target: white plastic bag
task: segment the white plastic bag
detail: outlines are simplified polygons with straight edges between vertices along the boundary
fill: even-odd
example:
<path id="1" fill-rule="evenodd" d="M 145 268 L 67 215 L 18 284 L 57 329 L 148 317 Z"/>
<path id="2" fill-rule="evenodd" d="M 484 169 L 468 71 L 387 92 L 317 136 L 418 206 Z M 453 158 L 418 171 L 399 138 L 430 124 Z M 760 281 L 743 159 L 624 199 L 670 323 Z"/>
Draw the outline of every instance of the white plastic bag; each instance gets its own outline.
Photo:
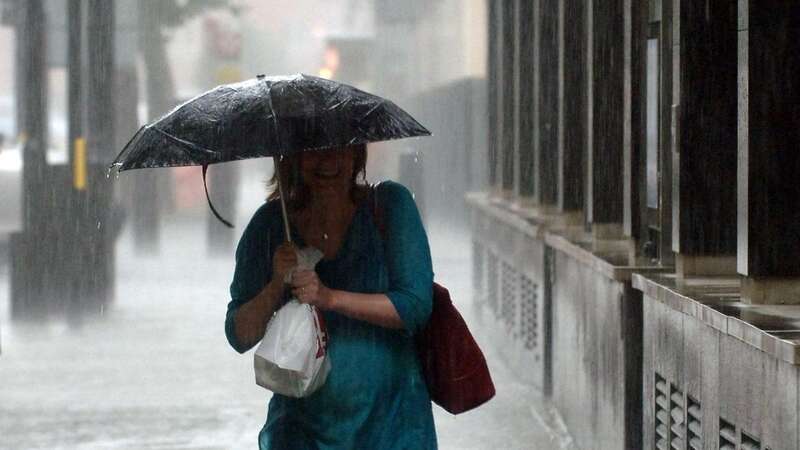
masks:
<path id="1" fill-rule="evenodd" d="M 264 337 L 254 355 L 254 363 L 256 383 L 276 393 L 292 397 L 306 397 L 323 385 L 330 370 L 330 363 L 327 357 L 328 334 L 321 313 L 314 307 L 291 299 L 269 321 Z M 321 252 L 312 248 L 298 251 L 298 267 L 311 270 L 321 257 Z"/>

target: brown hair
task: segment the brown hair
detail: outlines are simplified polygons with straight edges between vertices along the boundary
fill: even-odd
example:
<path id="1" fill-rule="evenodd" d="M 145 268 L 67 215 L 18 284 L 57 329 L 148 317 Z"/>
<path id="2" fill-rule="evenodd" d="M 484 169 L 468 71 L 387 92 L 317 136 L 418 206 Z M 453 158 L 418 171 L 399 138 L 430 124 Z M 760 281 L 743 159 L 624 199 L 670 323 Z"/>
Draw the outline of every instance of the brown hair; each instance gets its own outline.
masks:
<path id="1" fill-rule="evenodd" d="M 302 179 L 300 168 L 303 151 L 276 160 L 276 167 L 280 173 L 288 208 L 295 211 L 302 209 L 308 204 L 310 192 Z M 366 186 L 367 144 L 360 144 L 352 146 L 354 151 L 353 166 L 353 172 L 351 182 L 351 199 L 358 204 L 364 195 L 365 189 L 358 189 Z M 267 184 L 269 190 L 268 201 L 281 199 L 277 183 L 277 173 L 275 173 Z M 318 151 L 338 151 L 345 147 L 322 150 Z"/>

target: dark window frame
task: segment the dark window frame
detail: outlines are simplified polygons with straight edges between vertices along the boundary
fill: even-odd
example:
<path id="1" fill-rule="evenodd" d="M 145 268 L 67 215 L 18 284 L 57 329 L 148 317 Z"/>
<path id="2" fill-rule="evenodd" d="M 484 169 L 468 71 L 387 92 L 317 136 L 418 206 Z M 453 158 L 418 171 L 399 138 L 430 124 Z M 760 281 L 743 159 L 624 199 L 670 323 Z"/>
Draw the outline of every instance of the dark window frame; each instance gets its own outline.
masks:
<path id="1" fill-rule="evenodd" d="M 664 208 L 671 212 L 670 206 L 665 201 L 662 191 L 665 187 L 663 180 L 670 175 L 664 172 L 669 169 L 663 162 L 665 147 L 662 141 L 664 124 L 663 115 L 663 105 L 665 90 L 663 75 L 663 70 L 665 63 L 665 54 L 663 50 L 662 24 L 658 15 L 652 14 L 652 7 L 645 26 L 644 45 L 643 86 L 642 93 L 644 113 L 641 132 L 642 140 L 642 153 L 638 161 L 640 178 L 637 184 L 639 192 L 639 211 L 641 219 L 640 249 L 645 257 L 655 260 L 661 260 L 665 249 L 662 233 L 664 229 Z M 655 110 L 656 114 L 656 155 L 649 154 L 648 120 L 650 96 L 648 94 L 649 78 L 649 42 L 655 39 L 657 43 L 657 85 Z M 648 198 L 648 181 L 653 181 L 648 175 L 648 160 L 655 155 L 656 172 L 655 186 L 649 186 L 656 189 L 658 205 L 654 208 Z M 655 0 L 651 0 L 651 4 L 656 3 L 661 4 Z"/>

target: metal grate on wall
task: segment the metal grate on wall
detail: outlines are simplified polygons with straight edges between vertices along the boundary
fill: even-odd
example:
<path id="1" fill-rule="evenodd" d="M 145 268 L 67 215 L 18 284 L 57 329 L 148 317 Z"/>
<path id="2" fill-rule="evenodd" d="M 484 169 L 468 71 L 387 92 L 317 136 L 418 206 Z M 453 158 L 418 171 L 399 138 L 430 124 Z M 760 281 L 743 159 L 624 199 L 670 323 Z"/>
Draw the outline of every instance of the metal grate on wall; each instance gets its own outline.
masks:
<path id="1" fill-rule="evenodd" d="M 702 439 L 702 411 L 700 402 L 687 395 L 687 434 L 686 438 L 688 443 L 687 449 L 691 450 L 702 450 L 703 446 Z"/>
<path id="2" fill-rule="evenodd" d="M 499 297 L 498 281 L 499 273 L 499 264 L 498 257 L 493 252 L 489 252 L 488 258 L 487 279 L 488 288 L 487 293 L 488 306 L 496 317 L 499 313 L 498 309 Z"/>
<path id="3" fill-rule="evenodd" d="M 665 379 L 657 373 L 655 375 L 655 447 L 660 450 L 667 450 L 669 443 L 669 412 L 670 407 L 668 398 L 669 394 L 668 390 L 668 385 Z"/>
<path id="4" fill-rule="evenodd" d="M 501 297 L 500 318 L 504 326 L 506 326 L 509 335 L 513 336 L 518 333 L 515 326 L 517 315 L 517 303 L 518 277 L 518 271 L 510 264 L 502 261 L 501 276 Z"/>
<path id="5" fill-rule="evenodd" d="M 685 403 L 682 391 L 678 389 L 675 385 L 671 385 L 670 394 L 670 433 L 670 445 L 673 450 L 684 450 L 686 441 L 685 408 Z"/>
<path id="6" fill-rule="evenodd" d="M 656 372 L 655 377 L 654 403 L 655 413 L 655 448 L 661 450 L 703 450 L 702 421 L 702 410 L 700 401 L 685 393 L 677 386 L 673 384 Z M 732 422 L 719 418 L 719 450 L 771 450 L 767 445 L 763 447 L 759 438 L 739 428 Z"/>
<path id="7" fill-rule="evenodd" d="M 735 424 L 720 417 L 719 440 L 719 450 L 762 450 L 761 442 L 760 439 L 745 431 L 737 428 Z M 764 446 L 763 450 L 770 450 L 770 447 Z M 737 448 L 737 441 L 740 443 Z"/>
<path id="8" fill-rule="evenodd" d="M 538 346 L 538 292 L 539 286 L 523 274 L 520 278 L 520 290 L 519 294 L 521 323 L 520 328 L 521 337 L 523 340 L 524 348 L 528 350 L 535 350 Z M 540 357 L 537 354 L 536 359 Z"/>
<path id="9" fill-rule="evenodd" d="M 736 434 L 736 429 L 735 425 L 721 418 L 720 417 L 719 434 L 719 450 L 736 450 L 737 437 Z"/>
<path id="10" fill-rule="evenodd" d="M 741 436 L 741 450 L 761 450 L 761 445 L 760 440 L 742 431 Z"/>

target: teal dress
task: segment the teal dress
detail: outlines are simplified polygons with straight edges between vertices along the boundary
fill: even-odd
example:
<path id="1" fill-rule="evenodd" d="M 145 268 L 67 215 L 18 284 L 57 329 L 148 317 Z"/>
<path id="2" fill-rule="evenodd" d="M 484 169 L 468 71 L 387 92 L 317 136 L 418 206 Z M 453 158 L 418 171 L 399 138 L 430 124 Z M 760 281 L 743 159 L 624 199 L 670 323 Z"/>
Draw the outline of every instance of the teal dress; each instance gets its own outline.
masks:
<path id="1" fill-rule="evenodd" d="M 374 191 L 382 211 L 385 230 L 385 240 L 375 225 L 371 197 L 359 204 L 337 255 L 332 259 L 319 261 L 316 270 L 322 282 L 331 289 L 365 293 L 385 293 L 392 302 L 404 324 L 403 330 L 387 329 L 326 310 L 324 315 L 330 336 L 329 356 L 332 367 L 325 384 L 309 397 L 296 399 L 276 394 L 271 399 L 266 422 L 259 435 L 260 450 L 342 449 L 423 450 L 437 447 L 431 404 L 416 354 L 413 337 L 427 322 L 432 308 L 432 266 L 428 241 L 412 196 L 406 188 L 396 182 L 383 182 Z M 233 317 L 239 307 L 257 294 L 270 281 L 272 256 L 277 246 L 285 240 L 279 203 L 273 201 L 265 204 L 258 210 L 245 230 L 236 253 L 236 266 L 225 325 L 226 336 L 232 347 L 242 354 L 250 348 L 238 343 L 233 330 Z M 302 238 L 292 229 L 293 240 L 302 247 Z"/>

